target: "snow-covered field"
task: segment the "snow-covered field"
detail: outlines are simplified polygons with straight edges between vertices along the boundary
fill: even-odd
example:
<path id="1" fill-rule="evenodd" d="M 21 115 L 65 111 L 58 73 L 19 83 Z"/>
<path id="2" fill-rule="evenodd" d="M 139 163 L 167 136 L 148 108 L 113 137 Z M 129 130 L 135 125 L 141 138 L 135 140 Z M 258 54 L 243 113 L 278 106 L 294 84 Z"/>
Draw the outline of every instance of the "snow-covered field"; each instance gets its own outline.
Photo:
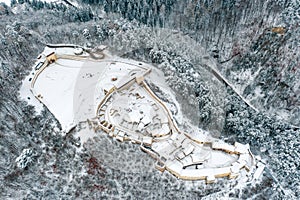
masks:
<path id="1" fill-rule="evenodd" d="M 0 3 L 4 3 L 8 6 L 12 5 L 11 4 L 11 0 L 0 0 Z"/>
<path id="2" fill-rule="evenodd" d="M 38 74 L 39 70 L 35 70 L 35 65 L 30 75 L 24 80 L 20 92 L 21 98 L 27 101 L 36 107 L 37 111 L 40 111 L 42 104 L 36 101 L 35 96 L 51 111 L 61 124 L 63 130 L 67 132 L 79 122 L 95 117 L 97 108 L 104 96 L 106 91 L 110 90 L 112 87 L 124 84 L 128 80 L 123 78 L 137 71 L 144 68 L 136 67 L 143 64 L 139 63 L 133 61 L 110 57 L 107 53 L 104 60 L 98 61 L 87 60 L 83 58 L 78 60 L 60 59 L 43 69 L 42 73 Z M 46 62 L 46 57 L 50 52 L 54 52 L 59 56 L 74 56 L 74 48 L 62 48 L 56 49 L 46 48 L 42 55 L 44 55 L 37 63 L 42 62 Z M 35 78 L 36 75 L 36 80 L 33 86 L 31 86 L 32 82 Z M 31 94 L 30 90 L 32 90 L 34 95 Z"/>

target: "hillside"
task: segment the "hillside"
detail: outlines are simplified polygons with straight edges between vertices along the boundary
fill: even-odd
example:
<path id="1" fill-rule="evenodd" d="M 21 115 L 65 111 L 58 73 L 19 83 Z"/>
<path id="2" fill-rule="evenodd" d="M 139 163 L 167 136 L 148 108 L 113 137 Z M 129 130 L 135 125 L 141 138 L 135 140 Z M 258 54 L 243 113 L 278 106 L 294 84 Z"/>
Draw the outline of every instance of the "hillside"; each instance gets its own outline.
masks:
<path id="1" fill-rule="evenodd" d="M 220 1 L 190 0 L 108 1 L 96 0 L 94 1 L 78 1 L 78 8 L 58 3 L 40 3 L 36 1 L 17 1 L 10 7 L 0 3 L 0 139 L 1 156 L 0 171 L 0 196 L 4 199 L 26 198 L 33 199 L 113 198 L 186 199 L 243 198 L 262 199 L 298 199 L 300 174 L 299 167 L 299 106 L 299 1 L 246 1 L 232 0 Z M 183 118 L 229 143 L 234 141 L 249 143 L 254 154 L 260 156 L 267 166 L 259 182 L 240 185 L 238 180 L 221 180 L 209 186 L 202 182 L 186 182 L 175 178 L 167 173 L 161 174 L 153 169 L 151 158 L 139 150 L 136 145 L 119 143 L 101 134 L 87 141 L 82 147 L 82 151 L 77 150 L 81 143 L 76 136 L 77 129 L 66 135 L 62 135 L 58 122 L 45 107 L 39 114 L 18 95 L 22 81 L 29 73 L 34 62 L 47 43 L 69 43 L 89 47 L 95 47 L 101 44 L 107 45 L 112 52 L 119 56 L 151 63 L 163 71 L 167 83 L 177 94 L 176 98 L 182 106 Z M 252 104 L 258 112 L 249 107 L 232 89 L 216 78 L 210 69 L 215 68 L 230 82 L 237 92 Z M 29 156 L 26 168 L 19 168 L 15 160 L 21 155 Z M 163 92 L 153 89 L 160 98 L 164 97 Z M 183 123 L 179 125 L 183 128 L 187 128 Z"/>

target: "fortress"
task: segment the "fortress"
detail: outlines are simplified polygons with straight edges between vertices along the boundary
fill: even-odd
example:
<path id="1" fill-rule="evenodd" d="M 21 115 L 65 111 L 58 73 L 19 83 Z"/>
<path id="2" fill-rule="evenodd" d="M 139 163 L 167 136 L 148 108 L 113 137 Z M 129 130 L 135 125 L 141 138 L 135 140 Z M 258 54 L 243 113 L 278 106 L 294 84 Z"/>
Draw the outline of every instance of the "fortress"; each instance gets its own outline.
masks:
<path id="1" fill-rule="evenodd" d="M 222 177 L 234 178 L 238 177 L 242 170 L 252 172 L 257 165 L 255 159 L 250 150 L 249 146 L 240 143 L 228 144 L 202 132 L 196 133 L 192 129 L 190 133 L 180 130 L 174 118 L 169 105 L 162 101 L 151 89 L 148 83 L 151 79 L 154 67 L 145 63 L 120 58 L 112 55 L 103 47 L 93 50 L 73 45 L 49 45 L 39 57 L 37 62 L 32 71 L 25 81 L 33 96 L 47 107 L 57 119 L 66 133 L 76 126 L 79 122 L 87 121 L 96 133 L 102 131 L 122 142 L 130 141 L 139 145 L 141 149 L 155 159 L 157 169 L 162 172 L 167 171 L 179 178 L 187 180 L 204 180 L 208 183 L 213 183 L 217 178 Z M 255 171 L 254 177 L 258 178 L 262 172 L 263 168 Z"/>

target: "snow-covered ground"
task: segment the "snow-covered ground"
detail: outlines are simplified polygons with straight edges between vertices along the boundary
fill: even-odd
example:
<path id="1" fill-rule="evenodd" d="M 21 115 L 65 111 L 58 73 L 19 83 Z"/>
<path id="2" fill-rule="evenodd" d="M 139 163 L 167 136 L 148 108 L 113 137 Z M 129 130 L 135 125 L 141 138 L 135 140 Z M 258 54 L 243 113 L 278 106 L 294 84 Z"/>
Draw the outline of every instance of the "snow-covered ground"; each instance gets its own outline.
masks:
<path id="1" fill-rule="evenodd" d="M 11 4 L 11 0 L 0 0 L 0 3 L 4 3 L 8 6 L 12 5 Z"/>
<path id="2" fill-rule="evenodd" d="M 22 85 L 19 91 L 19 92 L 21 99 L 25 100 L 30 105 L 34 106 L 35 110 L 38 113 L 36 114 L 40 114 L 43 108 L 43 104 L 37 100 L 31 91 L 31 82 L 33 74 L 35 70 L 33 66 L 33 68 L 29 75 L 23 80 Z M 36 66 L 37 66 L 40 61 L 38 61 L 33 65 Z"/>
<path id="3" fill-rule="evenodd" d="M 51 111 L 61 124 L 63 130 L 67 132 L 77 124 L 82 121 L 95 117 L 97 108 L 104 96 L 106 91 L 108 91 L 113 87 L 118 87 L 128 81 L 128 78 L 123 78 L 145 70 L 145 68 L 139 67 L 144 64 L 118 58 L 111 57 L 107 53 L 105 59 L 99 61 L 95 61 L 78 56 L 76 58 L 73 48 L 46 48 L 42 54 L 42 56 L 33 67 L 32 71 L 23 82 L 20 92 L 20 96 L 30 104 L 34 106 L 39 113 L 42 108 L 42 104 L 35 97 L 39 97 L 40 101 Z M 47 61 L 45 56 L 54 51 L 60 58 L 56 62 L 47 66 L 38 76 L 36 74 L 40 71 L 35 69 L 38 64 Z M 64 59 L 64 55 L 67 58 L 74 56 L 75 59 Z M 36 75 L 36 80 L 33 86 L 32 82 Z M 85 53 L 81 56 L 87 56 Z M 33 91 L 34 95 L 30 92 Z"/>
<path id="4" fill-rule="evenodd" d="M 174 116 L 177 122 L 181 124 L 183 123 L 183 116 L 182 112 L 181 107 L 175 97 L 176 95 L 174 91 L 167 85 L 163 72 L 157 69 L 158 68 L 151 67 L 151 72 L 146 78 L 146 79 L 151 81 L 155 80 L 155 85 L 157 85 L 163 92 L 165 94 L 170 98 L 169 100 L 175 104 L 177 109 L 177 113 Z M 172 109 L 172 104 L 166 104 L 171 111 Z"/>

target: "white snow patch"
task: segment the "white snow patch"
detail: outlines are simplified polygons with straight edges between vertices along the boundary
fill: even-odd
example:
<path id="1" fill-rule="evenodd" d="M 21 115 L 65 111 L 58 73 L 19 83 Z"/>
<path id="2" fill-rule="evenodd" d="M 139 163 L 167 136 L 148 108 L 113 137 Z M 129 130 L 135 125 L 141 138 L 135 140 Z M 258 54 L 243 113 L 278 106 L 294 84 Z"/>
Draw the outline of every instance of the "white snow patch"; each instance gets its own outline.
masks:
<path id="1" fill-rule="evenodd" d="M 80 130 L 75 133 L 74 137 L 76 138 L 80 138 L 80 147 L 77 148 L 77 152 L 81 152 L 83 150 L 83 146 L 88 140 L 93 138 L 97 136 L 97 134 L 94 130 L 90 129 L 86 126 L 83 125 Z"/>
<path id="2" fill-rule="evenodd" d="M 0 0 L 0 3 L 4 3 L 8 6 L 10 7 L 11 4 L 11 0 Z"/>
<path id="3" fill-rule="evenodd" d="M 39 113 L 43 105 L 36 99 L 36 97 L 50 110 L 60 123 L 64 132 L 68 132 L 77 124 L 92 118 L 96 116 L 96 112 L 99 104 L 105 95 L 105 90 L 108 91 L 113 87 L 118 87 L 130 80 L 128 77 L 134 78 L 137 74 L 146 72 L 146 68 L 139 67 L 143 64 L 134 61 L 113 57 L 107 54 L 105 58 L 97 61 L 82 59 L 74 54 L 74 48 L 45 48 L 44 52 L 41 54 L 41 58 L 36 62 L 29 76 L 24 80 L 20 93 L 21 98 L 27 100 L 28 103 L 35 106 Z M 46 62 L 46 55 L 53 52 L 60 58 L 53 63 L 46 66 L 36 79 L 33 88 L 30 88 L 35 75 L 38 72 L 36 68 L 41 63 Z M 85 52 L 83 56 L 87 56 Z"/>
<path id="4" fill-rule="evenodd" d="M 29 105 L 34 106 L 35 110 L 38 113 L 36 114 L 41 114 L 41 112 L 43 109 L 43 104 L 37 99 L 35 97 L 31 91 L 31 81 L 28 81 L 32 79 L 34 75 L 32 74 L 35 72 L 34 67 L 32 71 L 31 71 L 29 76 L 28 76 L 22 81 L 22 85 L 19 91 L 19 96 L 21 99 L 22 100 L 26 101 Z M 40 61 L 36 62 L 34 66 L 36 66 L 39 62 Z"/>
<path id="5" fill-rule="evenodd" d="M 71 69 L 63 66 L 69 61 L 59 60 L 60 64 L 54 64 L 49 66 L 41 73 L 36 81 L 34 88 L 36 95 L 41 95 L 43 102 L 60 122 L 63 129 L 68 131 L 72 127 L 74 127 L 73 98 L 74 90 L 76 82 L 75 81 L 78 74 L 80 70 L 80 64 L 78 68 L 73 68 Z M 74 65 L 79 64 L 74 61 Z"/>
<path id="6" fill-rule="evenodd" d="M 161 89 L 170 99 L 170 103 L 171 102 L 175 104 L 177 109 L 177 113 L 174 115 L 173 116 L 179 124 L 182 124 L 183 122 L 183 115 L 181 109 L 181 107 L 176 99 L 176 95 L 174 91 L 169 87 L 165 80 L 164 73 L 160 70 L 151 66 L 147 66 L 147 67 L 151 67 L 151 73 L 146 77 L 147 81 L 148 79 Z M 175 109 L 172 104 L 170 104 L 166 103 L 166 105 L 171 111 Z"/>

